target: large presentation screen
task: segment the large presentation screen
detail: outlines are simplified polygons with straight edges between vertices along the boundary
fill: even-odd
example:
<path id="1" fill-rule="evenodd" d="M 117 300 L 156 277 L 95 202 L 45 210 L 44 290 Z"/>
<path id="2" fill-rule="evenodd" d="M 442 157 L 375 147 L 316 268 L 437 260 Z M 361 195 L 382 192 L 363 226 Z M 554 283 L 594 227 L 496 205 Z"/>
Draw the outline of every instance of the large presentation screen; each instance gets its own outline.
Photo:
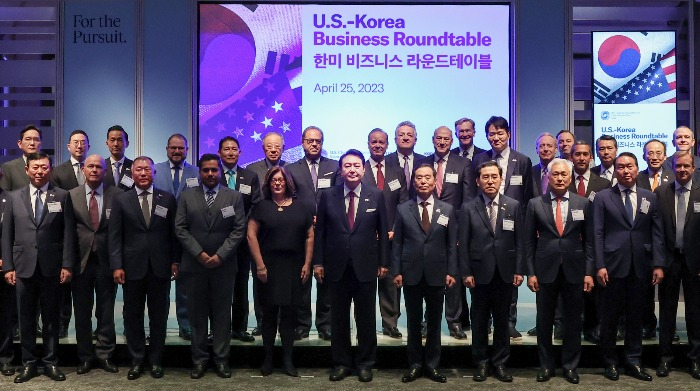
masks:
<path id="1" fill-rule="evenodd" d="M 641 31 L 639 32 L 593 32 L 593 126 L 595 139 L 605 134 L 614 136 L 618 143 L 619 152 L 627 151 L 635 153 L 640 162 L 643 155 L 643 146 L 649 139 L 659 139 L 670 147 L 673 132 L 676 127 L 676 84 L 675 33 L 671 31 Z"/>
<path id="2" fill-rule="evenodd" d="M 413 121 L 418 131 L 416 153 L 432 152 L 431 136 L 435 128 L 445 125 L 454 130 L 454 121 L 464 117 L 473 119 L 477 123 L 475 142 L 482 147 L 488 145 L 483 128 L 485 122 L 492 114 L 510 118 L 510 10 L 508 5 L 391 5 L 233 4 L 199 5 L 199 153 L 217 152 L 219 139 L 230 134 L 240 141 L 242 153 L 240 160 L 242 165 L 264 159 L 260 141 L 266 132 L 275 131 L 284 135 L 286 149 L 282 159 L 292 162 L 302 157 L 301 132 L 307 126 L 314 125 L 325 131 L 324 155 L 336 159 L 350 147 L 367 152 L 367 135 L 374 128 L 384 129 L 390 136 L 389 152 L 394 150 L 394 132 L 397 124 L 406 120 Z"/>

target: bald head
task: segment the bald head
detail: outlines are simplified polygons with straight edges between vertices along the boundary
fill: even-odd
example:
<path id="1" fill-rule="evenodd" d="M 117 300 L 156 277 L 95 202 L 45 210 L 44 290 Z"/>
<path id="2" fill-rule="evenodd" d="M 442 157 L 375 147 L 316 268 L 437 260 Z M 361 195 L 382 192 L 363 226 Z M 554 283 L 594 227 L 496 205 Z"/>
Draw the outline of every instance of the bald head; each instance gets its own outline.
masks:
<path id="1" fill-rule="evenodd" d="M 89 156 L 85 159 L 83 169 L 83 173 L 86 179 L 86 185 L 90 187 L 91 189 L 95 189 L 100 186 L 103 182 L 104 177 L 105 173 L 106 163 L 104 159 L 99 155 L 95 154 Z"/>

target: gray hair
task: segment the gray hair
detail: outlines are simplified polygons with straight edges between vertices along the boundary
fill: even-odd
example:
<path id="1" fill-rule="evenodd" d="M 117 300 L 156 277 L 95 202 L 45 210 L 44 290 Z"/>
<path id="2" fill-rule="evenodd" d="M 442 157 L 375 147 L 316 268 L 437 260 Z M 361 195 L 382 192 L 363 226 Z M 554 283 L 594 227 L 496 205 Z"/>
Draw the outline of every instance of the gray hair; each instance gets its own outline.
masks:
<path id="1" fill-rule="evenodd" d="M 554 165 L 557 164 L 565 164 L 569 171 L 570 176 L 572 174 L 573 168 L 573 163 L 569 160 L 564 159 L 560 158 L 554 158 L 547 166 L 547 172 L 551 172 Z"/>

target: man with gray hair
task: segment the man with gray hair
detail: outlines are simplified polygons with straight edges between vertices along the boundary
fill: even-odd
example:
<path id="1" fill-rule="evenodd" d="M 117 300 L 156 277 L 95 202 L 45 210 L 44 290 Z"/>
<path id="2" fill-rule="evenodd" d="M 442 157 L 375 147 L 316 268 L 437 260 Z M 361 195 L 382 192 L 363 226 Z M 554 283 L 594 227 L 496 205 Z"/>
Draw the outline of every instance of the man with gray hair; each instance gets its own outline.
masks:
<path id="1" fill-rule="evenodd" d="M 539 135 L 536 140 L 536 150 L 539 156 L 540 162 L 532 167 L 533 186 L 533 195 L 536 197 L 546 193 L 548 188 L 548 183 L 547 168 L 549 163 L 554 159 L 556 152 L 556 139 L 550 133 L 544 132 Z"/>
<path id="2" fill-rule="evenodd" d="M 395 132 L 395 140 L 397 147 L 396 152 L 393 152 L 386 156 L 387 165 L 400 167 L 404 172 L 409 189 L 411 188 L 413 168 L 417 167 L 417 163 L 425 158 L 425 156 L 414 152 L 417 139 L 417 133 L 416 126 L 410 121 L 403 121 L 397 125 Z"/>

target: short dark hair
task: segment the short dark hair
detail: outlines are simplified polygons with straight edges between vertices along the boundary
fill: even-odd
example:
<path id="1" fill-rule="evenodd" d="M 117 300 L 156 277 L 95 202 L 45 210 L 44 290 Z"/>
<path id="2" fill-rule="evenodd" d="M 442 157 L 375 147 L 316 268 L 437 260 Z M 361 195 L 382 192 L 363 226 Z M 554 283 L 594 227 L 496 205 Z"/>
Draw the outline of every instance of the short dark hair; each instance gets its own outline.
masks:
<path id="1" fill-rule="evenodd" d="M 477 177 L 480 177 L 481 171 L 483 168 L 492 167 L 496 167 L 498 168 L 499 176 L 501 177 L 503 176 L 502 169 L 495 160 L 490 160 L 482 163 L 478 166 L 477 171 Z"/>
<path id="2" fill-rule="evenodd" d="M 197 166 L 201 168 L 202 164 L 205 162 L 215 160 L 213 161 L 217 161 L 220 170 L 223 170 L 221 160 L 219 156 L 215 154 L 209 153 L 205 153 L 200 157 L 198 161 Z"/>
<path id="3" fill-rule="evenodd" d="M 235 138 L 231 136 L 226 136 L 220 140 L 219 143 L 218 150 L 220 151 L 222 148 L 224 143 L 228 141 L 232 141 L 236 143 L 237 146 L 240 150 L 240 145 L 238 140 Z"/>
<path id="4" fill-rule="evenodd" d="M 575 141 L 576 139 L 576 138 L 573 132 L 567 129 L 562 129 L 564 130 L 560 130 L 556 135 L 555 138 L 558 139 L 559 135 L 561 135 L 563 133 L 567 133 L 571 134 L 572 138 L 573 137 Z"/>
<path id="5" fill-rule="evenodd" d="M 78 129 L 71 132 L 69 136 L 69 141 L 70 143 L 70 139 L 75 135 L 79 135 L 78 134 L 84 135 L 86 139 L 86 143 L 89 144 L 89 137 L 85 131 L 81 130 Z"/>
<path id="6" fill-rule="evenodd" d="M 305 128 L 302 133 L 302 140 L 306 138 L 306 135 L 307 131 L 312 130 L 317 130 L 321 135 L 321 141 L 325 140 L 324 139 L 324 135 L 323 132 L 319 127 L 315 126 L 312 125 Z"/>
<path id="7" fill-rule="evenodd" d="M 126 141 L 128 142 L 128 134 L 121 125 L 114 125 L 107 129 L 107 136 L 109 139 L 109 133 L 112 131 L 121 131 Z"/>
<path id="8" fill-rule="evenodd" d="M 646 151 L 647 145 L 653 142 L 657 142 L 662 144 L 663 148 L 664 155 L 666 155 L 667 151 L 666 147 L 666 143 L 665 143 L 658 139 L 654 138 L 655 139 L 651 139 L 646 142 L 643 147 L 644 154 L 646 155 Z"/>
<path id="9" fill-rule="evenodd" d="M 491 116 L 485 125 L 485 131 L 488 135 L 489 127 L 493 126 L 497 129 L 503 129 L 510 134 L 510 130 L 508 122 L 505 118 L 498 116 Z"/>
<path id="10" fill-rule="evenodd" d="M 344 158 L 350 155 L 358 157 L 361 159 L 363 164 L 365 163 L 365 159 L 364 156 L 359 150 L 355 149 L 349 149 L 340 157 L 339 162 L 339 166 L 342 167 L 343 162 Z"/>
<path id="11" fill-rule="evenodd" d="M 50 157 L 47 153 L 40 151 L 39 152 L 35 152 L 27 154 L 26 157 L 26 167 L 29 167 L 30 162 L 36 160 L 48 159 L 49 163 L 49 167 L 52 167 L 52 162 Z"/>
<path id="12" fill-rule="evenodd" d="M 155 163 L 151 157 L 145 156 L 141 155 L 143 156 L 139 156 L 134 159 L 133 162 L 140 161 L 146 161 L 150 163 L 150 165 L 155 166 Z"/>
<path id="13" fill-rule="evenodd" d="M 370 137 L 373 133 L 380 133 L 384 134 L 388 142 L 389 137 L 387 133 L 383 130 L 380 128 L 375 128 L 371 130 L 368 135 L 368 142 Z"/>
<path id="14" fill-rule="evenodd" d="M 614 165 L 616 165 L 618 159 L 622 157 L 628 157 L 633 159 L 635 163 L 636 166 L 639 167 L 638 162 L 636 155 L 630 152 L 622 152 L 615 158 Z"/>
<path id="15" fill-rule="evenodd" d="M 295 194 L 296 190 L 292 177 L 288 173 L 283 167 L 279 166 L 275 166 L 268 170 L 265 176 L 264 181 L 262 188 L 263 196 L 266 199 L 271 199 L 272 197 L 270 187 L 270 183 L 274 175 L 281 173 L 285 181 L 285 193 L 287 197 L 291 197 Z"/>
<path id="16" fill-rule="evenodd" d="M 168 145 L 172 139 L 175 138 L 179 138 L 183 140 L 186 148 L 188 145 L 188 141 L 186 137 L 182 134 L 178 133 L 175 133 L 168 138 L 167 143 Z"/>
<path id="17" fill-rule="evenodd" d="M 30 124 L 26 126 L 21 130 L 19 135 L 20 139 L 21 140 L 26 132 L 30 130 L 34 130 L 38 132 L 39 134 L 40 139 L 42 139 L 43 138 L 42 133 L 42 131 L 34 125 L 32 124 Z"/>
<path id="18" fill-rule="evenodd" d="M 672 156 L 672 167 L 676 168 L 675 167 L 677 159 L 683 156 L 689 156 L 691 157 L 691 161 L 692 167 L 695 167 L 695 160 L 693 154 L 688 151 L 676 151 Z"/>
<path id="19" fill-rule="evenodd" d="M 476 128 L 475 127 L 475 121 L 471 119 L 464 117 L 462 118 L 461 118 L 456 121 L 455 122 L 454 127 L 455 125 L 455 129 L 460 125 L 465 122 L 467 122 L 471 123 L 472 127 Z"/>
<path id="20" fill-rule="evenodd" d="M 604 134 L 596 140 L 596 149 L 598 148 L 600 140 L 601 141 L 613 141 L 616 149 L 618 148 L 617 142 L 615 138 L 612 136 L 605 134 Z"/>
<path id="21" fill-rule="evenodd" d="M 428 167 L 431 168 L 434 178 L 437 174 L 434 165 L 427 162 L 423 162 L 416 166 L 413 170 L 413 176 L 415 176 L 415 172 L 420 168 Z M 411 178 L 407 178 L 407 181 L 411 180 L 409 179 Z"/>
<path id="22" fill-rule="evenodd" d="M 591 153 L 593 152 L 590 144 L 585 141 L 586 140 L 582 140 L 578 139 L 580 140 L 575 140 L 575 141 L 572 147 L 572 154 L 573 154 L 576 148 L 576 146 L 588 146 Z"/>

